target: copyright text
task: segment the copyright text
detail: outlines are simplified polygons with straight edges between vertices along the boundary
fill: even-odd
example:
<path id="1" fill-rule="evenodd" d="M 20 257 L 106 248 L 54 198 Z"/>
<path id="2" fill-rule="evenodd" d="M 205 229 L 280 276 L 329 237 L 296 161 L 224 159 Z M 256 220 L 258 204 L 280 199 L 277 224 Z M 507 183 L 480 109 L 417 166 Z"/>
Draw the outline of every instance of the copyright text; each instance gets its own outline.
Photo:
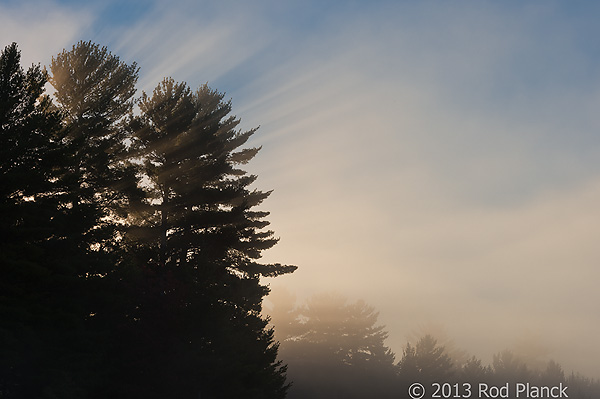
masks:
<path id="1" fill-rule="evenodd" d="M 470 398 L 477 399 L 500 398 L 525 398 L 523 399 L 535 398 L 542 399 L 569 398 L 568 391 L 568 387 L 562 383 L 550 386 L 544 385 L 538 385 L 527 383 L 507 383 L 498 385 L 483 383 L 474 384 L 468 383 L 433 383 L 427 387 L 417 382 L 411 385 L 408 390 L 409 396 L 413 399 L 422 399 L 426 398 L 439 399 L 456 399 L 461 398 L 466 399 Z"/>

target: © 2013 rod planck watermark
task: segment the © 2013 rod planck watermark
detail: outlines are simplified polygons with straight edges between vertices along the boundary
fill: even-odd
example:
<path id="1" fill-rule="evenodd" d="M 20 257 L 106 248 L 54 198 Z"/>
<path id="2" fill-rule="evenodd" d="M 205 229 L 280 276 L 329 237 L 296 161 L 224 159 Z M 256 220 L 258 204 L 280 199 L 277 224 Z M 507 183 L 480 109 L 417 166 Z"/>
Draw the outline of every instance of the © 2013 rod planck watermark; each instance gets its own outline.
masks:
<path id="1" fill-rule="evenodd" d="M 550 386 L 546 385 L 542 386 L 529 383 L 507 383 L 500 385 L 493 385 L 485 383 L 474 384 L 468 383 L 433 383 L 427 388 L 423 385 L 419 383 L 413 383 L 408 390 L 409 396 L 413 399 L 423 399 L 427 398 L 436 399 L 447 399 L 451 398 L 456 399 L 467 399 L 471 398 L 475 399 L 500 398 L 522 398 L 527 399 L 531 398 L 544 399 L 569 398 L 567 391 L 569 387 L 562 383 Z M 432 396 L 427 396 L 428 392 Z"/>

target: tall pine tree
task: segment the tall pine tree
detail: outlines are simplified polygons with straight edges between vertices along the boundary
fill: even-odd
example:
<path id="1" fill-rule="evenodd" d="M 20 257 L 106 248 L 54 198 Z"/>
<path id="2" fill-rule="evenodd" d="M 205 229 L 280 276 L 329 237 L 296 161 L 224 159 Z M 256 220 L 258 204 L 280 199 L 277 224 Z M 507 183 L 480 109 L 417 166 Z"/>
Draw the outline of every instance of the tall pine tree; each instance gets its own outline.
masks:
<path id="1" fill-rule="evenodd" d="M 74 269 L 67 267 L 62 260 L 70 255 L 56 250 L 62 240 L 56 234 L 61 215 L 60 160 L 65 156 L 62 146 L 64 134 L 59 113 L 53 110 L 50 99 L 43 91 L 48 77 L 39 66 L 32 66 L 25 72 L 20 65 L 20 54 L 15 43 L 5 48 L 0 57 L 0 334 L 0 396 L 4 398 L 43 397 L 80 397 L 94 378 L 95 349 L 84 342 L 91 337 L 86 333 L 85 318 L 89 313 L 86 308 L 85 293 L 89 287 Z"/>
<path id="2" fill-rule="evenodd" d="M 145 226 L 158 247 L 157 256 L 152 260 L 166 264 L 184 264 L 191 260 L 221 261 L 229 269 L 246 277 L 271 276 L 291 272 L 294 268 L 278 264 L 270 265 L 257 263 L 262 251 L 277 244 L 272 232 L 260 230 L 270 224 L 264 219 L 269 213 L 253 210 L 271 193 L 248 189 L 258 176 L 248 174 L 238 167 L 253 159 L 260 148 L 241 148 L 257 129 L 244 132 L 236 130 L 240 120 L 230 115 L 231 103 L 223 101 L 223 95 L 205 85 L 193 92 L 183 83 L 177 83 L 171 79 L 166 79 L 157 86 L 151 98 L 143 93 L 140 105 L 142 115 L 136 134 L 141 156 L 145 161 L 150 196 L 154 201 L 154 222 Z"/>
<path id="3" fill-rule="evenodd" d="M 223 101 L 223 95 L 204 85 L 193 93 L 185 84 L 166 79 L 156 87 L 151 97 L 143 94 L 140 103 L 141 115 L 133 125 L 139 159 L 143 160 L 149 211 L 134 235 L 138 238 L 138 261 L 146 265 L 145 275 L 150 276 L 157 290 L 153 292 L 145 291 L 141 296 L 143 302 L 135 304 L 135 317 L 146 340 L 160 341 L 163 348 L 161 362 L 181 371 L 177 375 L 188 375 L 189 392 L 199 391 L 212 397 L 283 397 L 285 390 L 283 369 L 276 359 L 277 348 L 274 343 L 272 330 L 266 328 L 267 322 L 260 317 L 262 299 L 269 290 L 260 284 L 259 278 L 292 272 L 296 267 L 277 264 L 261 264 L 259 260 L 262 251 L 277 244 L 272 231 L 262 229 L 269 224 L 264 219 L 268 212 L 254 210 L 270 193 L 248 188 L 257 178 L 238 168 L 256 156 L 259 148 L 241 148 L 255 131 L 240 132 L 236 129 L 240 120 L 230 115 L 231 103 Z M 166 317 L 170 322 L 155 324 Z"/>

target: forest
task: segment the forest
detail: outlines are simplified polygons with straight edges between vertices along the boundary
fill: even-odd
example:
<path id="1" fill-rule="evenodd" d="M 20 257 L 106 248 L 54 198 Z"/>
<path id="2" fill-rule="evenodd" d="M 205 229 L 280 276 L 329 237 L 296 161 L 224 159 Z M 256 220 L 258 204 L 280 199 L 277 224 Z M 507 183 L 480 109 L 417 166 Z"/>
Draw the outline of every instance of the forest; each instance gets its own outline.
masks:
<path id="1" fill-rule="evenodd" d="M 560 397 L 544 395 L 541 390 L 534 392 L 533 387 L 561 387 L 569 398 L 600 398 L 600 381 L 570 370 L 564 370 L 558 362 L 552 359 L 529 357 L 510 349 L 497 348 L 490 365 L 456 345 L 441 331 L 418 331 L 399 353 L 395 354 L 385 343 L 388 333 L 383 325 L 378 324 L 378 311 L 361 300 L 352 301 L 338 293 L 324 293 L 316 294 L 299 303 L 294 294 L 286 290 L 276 290 L 270 299 L 272 306 L 268 309 L 280 346 L 280 357 L 288 366 L 288 377 L 292 382 L 287 398 L 474 398 L 497 397 L 507 398 L 530 397 Z M 425 392 L 414 391 L 410 394 L 409 389 L 415 382 L 425 387 Z M 518 384 L 529 384 L 530 391 L 517 392 Z M 509 386 L 503 391 L 493 389 Z M 553 394 L 560 395 L 559 389 L 555 389 Z"/>
<path id="2" fill-rule="evenodd" d="M 510 351 L 500 351 L 488 366 L 475 357 L 463 358 L 427 333 L 405 347 L 402 354 L 394 354 L 386 345 L 387 331 L 377 323 L 377 312 L 363 301 L 349 302 L 339 295 L 318 295 L 297 306 L 293 297 L 280 298 L 266 316 L 262 304 L 270 289 L 261 279 L 293 273 L 296 265 L 261 262 L 261 254 L 278 243 L 261 205 L 271 192 L 255 188 L 256 177 L 242 168 L 260 152 L 260 147 L 245 146 L 258 129 L 242 131 L 226 96 L 204 84 L 196 89 L 167 77 L 151 92 L 135 96 L 139 69 L 135 63 L 128 64 L 102 46 L 82 41 L 56 55 L 45 69 L 36 64 L 24 70 L 16 42 L 3 48 L 0 63 L 0 398 L 408 398 L 410 384 L 497 384 L 528 382 L 537 386 L 567 385 L 570 398 L 600 398 L 599 382 L 565 370 L 555 360 L 534 368 Z"/>

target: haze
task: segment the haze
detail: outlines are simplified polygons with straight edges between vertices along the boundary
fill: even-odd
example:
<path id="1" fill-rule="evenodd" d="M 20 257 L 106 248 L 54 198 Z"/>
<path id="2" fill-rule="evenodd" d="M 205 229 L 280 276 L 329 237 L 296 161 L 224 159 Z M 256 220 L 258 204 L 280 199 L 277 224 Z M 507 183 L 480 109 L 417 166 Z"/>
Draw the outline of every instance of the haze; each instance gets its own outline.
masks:
<path id="1" fill-rule="evenodd" d="M 415 331 L 440 325 L 456 345 L 488 361 L 492 353 L 533 340 L 566 368 L 600 378 L 599 268 L 600 204 L 600 89 L 598 4 L 550 1 L 516 2 L 343 2 L 335 3 L 258 1 L 241 5 L 232 1 L 93 1 L 82 5 L 73 1 L 0 1 L 0 36 L 4 46 L 17 41 L 25 64 L 48 63 L 53 55 L 80 40 L 93 40 L 127 61 L 137 61 L 141 68 L 139 90 L 149 91 L 166 75 L 195 87 L 207 82 L 233 100 L 233 113 L 242 118 L 242 130 L 261 125 L 251 144 L 264 147 L 247 169 L 258 175 L 257 188 L 276 191 L 263 205 L 281 242 L 266 254 L 266 260 L 299 265 L 297 273 L 268 281 L 274 289 L 285 287 L 303 299 L 317 292 L 337 291 L 352 299 L 361 298 L 380 312 L 379 322 L 391 333 L 387 343 L 398 355 Z"/>

